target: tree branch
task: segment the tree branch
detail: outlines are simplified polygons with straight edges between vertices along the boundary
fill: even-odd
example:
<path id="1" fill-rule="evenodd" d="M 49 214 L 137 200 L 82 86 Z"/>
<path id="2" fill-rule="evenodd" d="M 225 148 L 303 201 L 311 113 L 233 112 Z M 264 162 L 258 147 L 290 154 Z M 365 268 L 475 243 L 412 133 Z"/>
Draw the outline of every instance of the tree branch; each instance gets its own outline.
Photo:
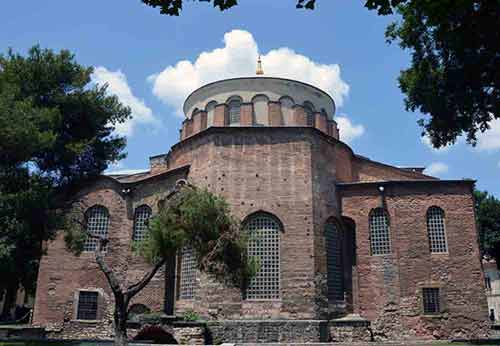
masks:
<path id="1" fill-rule="evenodd" d="M 110 267 L 105 263 L 104 258 L 104 246 L 107 244 L 108 240 L 102 237 L 98 237 L 94 235 L 94 237 L 99 238 L 98 248 L 95 251 L 95 259 L 101 270 L 104 274 L 115 296 L 122 295 L 121 287 L 114 273 Z"/>
<path id="2" fill-rule="evenodd" d="M 128 299 L 130 299 L 140 291 L 149 283 L 160 268 L 166 263 L 166 259 L 162 259 L 162 260 L 154 265 L 153 269 L 149 272 L 138 282 L 128 287 L 127 291 L 127 295 Z"/>

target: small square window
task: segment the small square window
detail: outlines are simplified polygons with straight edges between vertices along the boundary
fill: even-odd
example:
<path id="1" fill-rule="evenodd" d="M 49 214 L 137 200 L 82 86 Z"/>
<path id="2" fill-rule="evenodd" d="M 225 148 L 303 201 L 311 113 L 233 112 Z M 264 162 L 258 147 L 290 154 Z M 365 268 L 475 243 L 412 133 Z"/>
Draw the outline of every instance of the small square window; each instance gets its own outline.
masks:
<path id="1" fill-rule="evenodd" d="M 423 288 L 423 300 L 424 314 L 439 314 L 440 312 L 440 299 L 439 288 Z"/>
<path id="2" fill-rule="evenodd" d="M 80 291 L 79 293 L 77 315 L 77 320 L 97 320 L 98 298 L 98 292 L 86 291 Z"/>

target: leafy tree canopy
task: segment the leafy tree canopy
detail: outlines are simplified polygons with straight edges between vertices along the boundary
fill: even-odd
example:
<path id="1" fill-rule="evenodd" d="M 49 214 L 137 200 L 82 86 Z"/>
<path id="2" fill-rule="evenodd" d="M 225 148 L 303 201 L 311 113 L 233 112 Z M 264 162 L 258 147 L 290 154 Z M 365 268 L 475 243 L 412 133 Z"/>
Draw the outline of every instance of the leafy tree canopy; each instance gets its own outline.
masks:
<path id="1" fill-rule="evenodd" d="M 389 42 L 398 42 L 401 47 L 410 51 L 412 59 L 410 68 L 401 72 L 399 79 L 400 88 L 406 95 L 405 101 L 407 110 L 418 111 L 429 117 L 419 120 L 419 124 L 423 127 L 423 133 L 427 133 L 436 148 L 455 142 L 458 137 L 465 134 L 469 143 L 476 144 L 477 132 L 487 130 L 491 121 L 500 117 L 500 29 L 500 0 L 370 0 L 365 4 L 368 8 L 378 10 L 378 14 L 389 14 L 395 11 L 401 16 L 399 21 L 391 24 L 387 29 L 386 36 Z"/>
<path id="2" fill-rule="evenodd" d="M 93 70 L 77 63 L 70 52 L 63 50 L 58 53 L 34 45 L 25 57 L 10 50 L 0 57 L 0 270 L 2 274 L 0 289 L 9 288 L 11 298 L 19 283 L 29 289 L 34 287 L 38 260 L 41 253 L 41 242 L 54 234 L 50 231 L 58 221 L 56 210 L 64 206 L 60 204 L 64 192 L 101 173 L 109 163 L 124 158 L 125 139 L 113 135 L 115 125 L 128 119 L 131 111 L 122 105 L 116 97 L 107 95 L 106 86 L 92 85 L 90 77 Z M 9 303 L 5 307 L 4 312 L 10 308 Z"/>
<path id="3" fill-rule="evenodd" d="M 183 3 L 188 2 L 185 0 L 140 0 L 145 4 L 152 7 L 161 9 L 159 13 L 169 15 L 178 16 L 183 7 Z M 197 0 L 201 2 L 213 3 L 213 7 L 217 8 L 222 11 L 226 10 L 235 6 L 238 4 L 237 0 Z M 296 7 L 299 8 L 314 9 L 316 0 L 296 0 Z"/>
<path id="4" fill-rule="evenodd" d="M 474 192 L 477 223 L 479 230 L 480 246 L 482 254 L 490 256 L 496 259 L 497 265 L 500 265 L 500 200 L 491 195 L 486 192 L 478 191 Z"/>

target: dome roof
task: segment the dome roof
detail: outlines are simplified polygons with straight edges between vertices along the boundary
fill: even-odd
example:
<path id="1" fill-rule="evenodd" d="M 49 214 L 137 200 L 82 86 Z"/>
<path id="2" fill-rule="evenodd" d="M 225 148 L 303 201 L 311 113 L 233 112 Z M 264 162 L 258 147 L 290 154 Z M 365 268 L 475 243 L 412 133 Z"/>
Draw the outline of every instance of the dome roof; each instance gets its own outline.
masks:
<path id="1" fill-rule="evenodd" d="M 315 111 L 325 113 L 328 119 L 332 120 L 335 112 L 335 103 L 332 97 L 320 89 L 308 84 L 298 81 L 280 78 L 268 77 L 243 77 L 223 80 L 207 84 L 193 91 L 187 98 L 184 103 L 183 110 L 187 118 L 191 118 L 192 114 L 199 110 L 206 110 L 208 104 L 213 103 L 220 104 L 227 103 L 230 98 L 237 97 L 244 103 L 252 103 L 257 96 L 265 97 L 270 101 L 278 102 L 285 98 L 291 99 L 294 104 L 299 105 L 310 104 Z"/>

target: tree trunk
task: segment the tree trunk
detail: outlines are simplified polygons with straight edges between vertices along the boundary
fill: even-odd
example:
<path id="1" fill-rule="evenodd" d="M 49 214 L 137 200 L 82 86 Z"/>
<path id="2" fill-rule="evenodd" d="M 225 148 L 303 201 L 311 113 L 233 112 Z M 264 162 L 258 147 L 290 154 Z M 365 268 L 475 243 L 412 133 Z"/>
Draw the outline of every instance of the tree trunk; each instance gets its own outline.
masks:
<path id="1" fill-rule="evenodd" d="M 17 295 L 17 291 L 18 287 L 17 282 L 16 284 L 8 285 L 6 289 L 5 295 L 5 299 L 2 313 L 1 316 L 9 320 L 13 320 L 14 318 L 13 310 L 15 303 Z"/>
<path id="2" fill-rule="evenodd" d="M 115 305 L 114 320 L 114 329 L 115 331 L 114 346 L 128 346 L 127 327 L 126 325 L 127 321 L 127 305 L 118 303 Z"/>

